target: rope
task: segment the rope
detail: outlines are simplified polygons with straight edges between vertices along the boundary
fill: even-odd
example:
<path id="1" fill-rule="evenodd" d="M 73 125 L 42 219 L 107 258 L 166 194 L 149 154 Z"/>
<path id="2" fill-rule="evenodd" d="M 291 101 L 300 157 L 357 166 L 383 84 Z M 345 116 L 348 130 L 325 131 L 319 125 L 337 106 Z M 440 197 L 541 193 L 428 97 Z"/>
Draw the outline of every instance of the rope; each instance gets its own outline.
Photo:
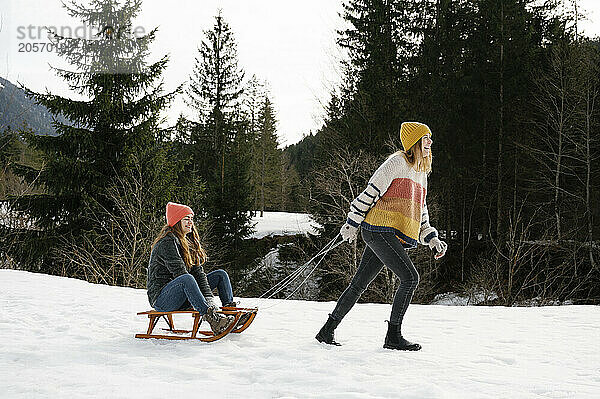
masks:
<path id="1" fill-rule="evenodd" d="M 339 235 L 339 234 L 323 247 L 318 253 L 305 263 L 296 270 L 287 276 L 281 281 L 269 289 L 257 299 L 269 299 L 271 298 L 289 285 L 300 275 L 301 275 L 303 271 L 307 269 L 311 262 L 321 255 L 325 254 L 331 250 L 331 246 L 335 241 Z"/>
<path id="2" fill-rule="evenodd" d="M 298 285 L 294 291 L 287 296 L 284 300 L 288 299 L 295 294 L 298 290 L 308 279 L 316 269 L 324 258 L 327 253 L 335 248 L 344 242 L 345 241 L 340 241 L 325 252 L 321 258 L 313 267 L 304 280 Z"/>
<path id="3" fill-rule="evenodd" d="M 258 300 L 265 299 L 269 299 L 287 287 L 307 270 L 310 265 L 315 259 L 320 258 L 310 270 L 304 279 L 294 290 L 294 291 L 278 302 L 261 310 L 265 310 L 277 305 L 282 301 L 288 299 L 297 292 L 299 288 L 303 285 L 317 268 L 328 253 L 343 243 L 343 240 L 336 243 L 335 242 L 341 234 L 338 234 L 318 252 L 318 253 L 296 270 L 287 276 L 281 281 L 272 287 L 259 297 Z"/>

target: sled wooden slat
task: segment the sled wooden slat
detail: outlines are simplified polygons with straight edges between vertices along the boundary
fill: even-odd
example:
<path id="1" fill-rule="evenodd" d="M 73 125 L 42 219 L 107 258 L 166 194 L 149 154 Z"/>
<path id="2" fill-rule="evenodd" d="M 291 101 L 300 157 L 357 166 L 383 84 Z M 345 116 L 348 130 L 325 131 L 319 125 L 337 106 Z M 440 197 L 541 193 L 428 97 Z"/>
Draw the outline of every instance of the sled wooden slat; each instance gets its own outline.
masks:
<path id="1" fill-rule="evenodd" d="M 250 325 L 253 321 L 256 316 L 257 313 L 256 310 L 252 312 L 248 312 L 250 315 L 248 320 L 242 325 L 241 326 L 237 326 L 233 331 L 230 332 L 235 333 L 240 333 L 249 327 Z"/>
<path id="2" fill-rule="evenodd" d="M 196 338 L 181 336 L 168 335 L 152 334 L 136 334 L 135 338 L 154 338 L 158 339 L 179 340 L 187 340 L 196 339 L 200 340 L 200 338 Z"/>
<path id="3" fill-rule="evenodd" d="M 153 310 L 136 313 L 139 315 L 147 315 L 149 319 L 149 325 L 146 334 L 136 334 L 135 337 L 145 339 L 149 338 L 179 340 L 199 340 L 205 342 L 212 342 L 222 338 L 229 333 L 240 333 L 246 329 L 252 322 L 256 316 L 258 308 L 245 308 L 225 307 L 217 313 L 234 316 L 234 322 L 224 331 L 220 334 L 216 335 L 211 331 L 204 331 L 199 329 L 202 322 L 202 317 L 199 312 L 192 310 L 186 310 L 167 312 L 162 312 Z M 173 314 L 189 314 L 194 318 L 193 323 L 192 330 L 175 329 Z M 169 328 L 163 328 L 163 330 L 173 333 L 168 335 L 164 334 L 154 334 L 152 333 L 158 322 L 161 318 L 165 320 Z M 243 316 L 247 319 L 241 324 L 238 323 Z"/>

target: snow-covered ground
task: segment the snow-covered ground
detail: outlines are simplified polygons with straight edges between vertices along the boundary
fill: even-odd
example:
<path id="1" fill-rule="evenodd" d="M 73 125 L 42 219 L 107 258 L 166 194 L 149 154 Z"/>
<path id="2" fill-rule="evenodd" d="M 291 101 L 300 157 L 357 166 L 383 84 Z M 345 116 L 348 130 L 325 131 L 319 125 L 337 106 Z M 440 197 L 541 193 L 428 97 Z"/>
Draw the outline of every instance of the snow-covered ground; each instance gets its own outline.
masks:
<path id="1" fill-rule="evenodd" d="M 519 398 L 600 398 L 600 306 L 578 306 L 531 308 L 427 306 L 411 305 L 405 321 L 405 335 L 423 344 L 421 352 L 396 352 L 382 348 L 390 305 L 380 304 L 357 304 L 338 328 L 336 336 L 343 346 L 333 347 L 320 344 L 313 339 L 334 303 L 270 300 L 262 303 L 256 321 L 244 332 L 212 343 L 134 339 L 134 334 L 146 330 L 147 319 L 135 313 L 149 308 L 144 290 L 96 285 L 77 280 L 10 270 L 0 270 L 0 398 Z M 242 305 L 255 305 L 257 300 L 242 298 Z"/>
<path id="2" fill-rule="evenodd" d="M 254 224 L 254 232 L 249 238 L 262 238 L 266 236 L 304 234 L 309 233 L 316 234 L 319 227 L 318 223 L 314 222 L 308 214 L 281 212 L 264 212 L 264 216 L 260 218 L 259 213 L 251 219 L 251 224 Z"/>

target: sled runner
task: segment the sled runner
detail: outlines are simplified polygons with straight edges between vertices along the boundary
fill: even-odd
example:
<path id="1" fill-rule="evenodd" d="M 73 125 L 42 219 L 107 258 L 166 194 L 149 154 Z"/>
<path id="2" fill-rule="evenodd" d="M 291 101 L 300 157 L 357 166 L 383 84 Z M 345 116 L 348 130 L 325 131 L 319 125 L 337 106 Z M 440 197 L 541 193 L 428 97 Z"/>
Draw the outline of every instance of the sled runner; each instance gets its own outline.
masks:
<path id="1" fill-rule="evenodd" d="M 253 321 L 256 316 L 258 309 L 254 308 L 223 307 L 218 313 L 235 316 L 235 320 L 229 327 L 220 334 L 216 335 L 211 331 L 204 331 L 199 329 L 202 321 L 202 316 L 196 310 L 188 310 L 165 312 L 160 312 L 154 310 L 136 313 L 139 315 L 148 315 L 149 321 L 148 331 L 144 334 L 142 333 L 134 335 L 137 338 L 151 338 L 177 340 L 186 340 L 193 339 L 205 342 L 210 342 L 218 340 L 230 333 L 240 333 L 246 329 Z M 192 330 L 187 330 L 175 329 L 173 317 L 176 314 L 190 314 L 193 318 L 193 325 Z M 157 322 L 162 318 L 165 320 L 169 328 L 162 328 L 172 334 L 152 334 Z"/>

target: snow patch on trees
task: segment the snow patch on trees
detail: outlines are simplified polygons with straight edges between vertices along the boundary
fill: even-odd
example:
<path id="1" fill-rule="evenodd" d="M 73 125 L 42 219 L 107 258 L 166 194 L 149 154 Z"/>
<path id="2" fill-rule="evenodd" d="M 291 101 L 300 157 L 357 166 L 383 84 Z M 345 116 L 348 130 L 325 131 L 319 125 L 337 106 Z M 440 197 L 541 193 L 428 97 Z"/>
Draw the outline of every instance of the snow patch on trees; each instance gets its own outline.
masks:
<path id="1" fill-rule="evenodd" d="M 281 212 L 264 212 L 264 217 L 256 216 L 252 217 L 251 222 L 253 224 L 254 232 L 249 238 L 255 238 L 259 239 L 268 236 L 286 235 L 309 234 L 317 235 L 321 226 L 312 219 L 309 214 Z"/>

